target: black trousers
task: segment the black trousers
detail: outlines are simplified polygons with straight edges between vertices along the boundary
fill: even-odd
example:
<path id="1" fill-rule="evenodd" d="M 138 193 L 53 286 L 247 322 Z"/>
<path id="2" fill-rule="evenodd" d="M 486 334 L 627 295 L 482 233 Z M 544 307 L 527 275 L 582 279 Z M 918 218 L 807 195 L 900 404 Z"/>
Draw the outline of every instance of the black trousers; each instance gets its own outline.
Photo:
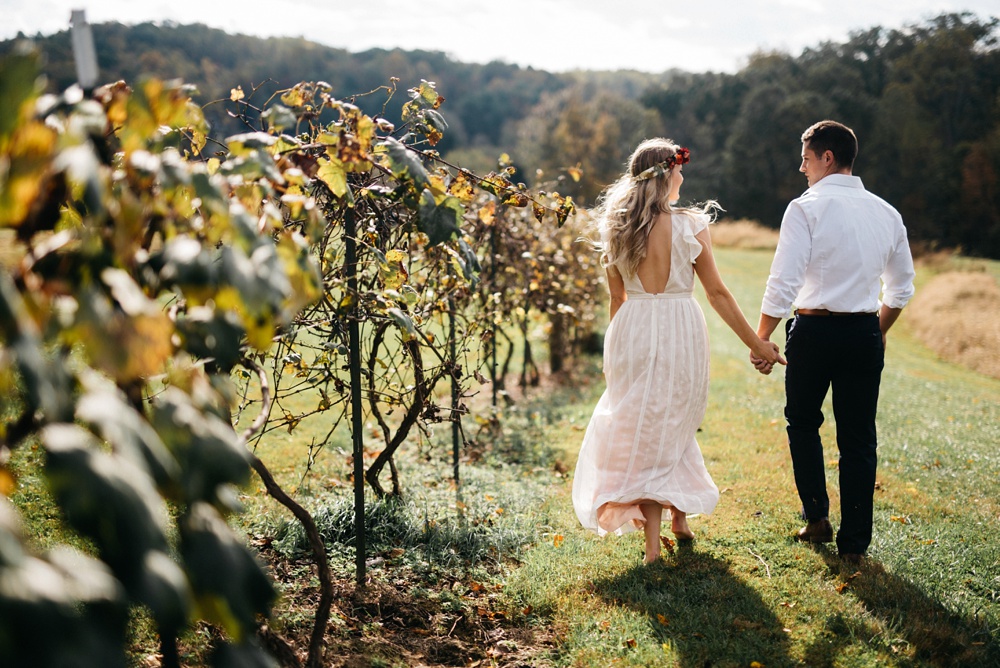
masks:
<path id="1" fill-rule="evenodd" d="M 785 375 L 787 430 L 795 480 L 806 520 L 813 521 L 829 516 L 829 500 L 826 487 L 823 450 L 819 429 L 824 420 L 822 406 L 828 390 L 832 387 L 837 443 L 839 450 L 839 477 L 842 521 L 835 540 L 841 553 L 864 553 L 871 542 L 874 488 L 876 477 L 877 453 L 876 415 L 881 374 L 884 364 L 884 352 L 877 314 L 840 316 L 796 316 L 786 323 L 786 358 L 788 362 Z"/>

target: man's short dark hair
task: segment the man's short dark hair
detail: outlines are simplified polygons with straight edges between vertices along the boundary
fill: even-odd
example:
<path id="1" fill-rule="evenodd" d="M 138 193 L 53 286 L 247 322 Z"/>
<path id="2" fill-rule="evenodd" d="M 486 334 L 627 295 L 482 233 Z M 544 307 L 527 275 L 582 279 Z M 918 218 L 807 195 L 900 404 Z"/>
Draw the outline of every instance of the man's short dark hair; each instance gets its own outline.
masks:
<path id="1" fill-rule="evenodd" d="M 858 153 L 858 143 L 855 133 L 848 127 L 838 122 L 830 120 L 823 120 L 809 127 L 802 135 L 801 141 L 818 156 L 822 156 L 827 150 L 831 151 L 838 167 L 852 169 Z"/>

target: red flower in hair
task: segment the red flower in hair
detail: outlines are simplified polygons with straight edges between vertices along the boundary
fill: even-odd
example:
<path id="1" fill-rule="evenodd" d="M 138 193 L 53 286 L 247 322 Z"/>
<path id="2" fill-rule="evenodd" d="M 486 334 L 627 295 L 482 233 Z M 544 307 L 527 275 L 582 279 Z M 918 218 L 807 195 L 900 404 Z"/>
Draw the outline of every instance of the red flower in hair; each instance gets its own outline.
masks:
<path id="1" fill-rule="evenodd" d="M 643 181 L 663 175 L 669 172 L 674 166 L 686 164 L 690 162 L 690 150 L 685 147 L 679 147 L 674 155 L 662 162 L 656 164 L 632 178 L 636 181 Z"/>

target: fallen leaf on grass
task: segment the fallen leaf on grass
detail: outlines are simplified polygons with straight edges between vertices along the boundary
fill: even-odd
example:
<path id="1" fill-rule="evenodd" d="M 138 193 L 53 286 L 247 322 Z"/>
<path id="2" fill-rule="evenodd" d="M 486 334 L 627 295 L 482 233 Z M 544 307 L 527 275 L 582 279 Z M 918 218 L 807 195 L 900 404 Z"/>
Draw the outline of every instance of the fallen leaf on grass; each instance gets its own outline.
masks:
<path id="1" fill-rule="evenodd" d="M 836 586 L 835 590 L 839 593 L 843 593 L 848 587 L 851 581 L 861 575 L 861 571 L 857 571 L 850 576 L 842 583 Z"/>
<path id="2" fill-rule="evenodd" d="M 657 618 L 660 624 L 664 626 L 668 626 L 669 624 L 669 620 L 662 614 L 657 614 Z"/>
<path id="3" fill-rule="evenodd" d="M 793 608 L 796 604 L 796 602 L 781 602 L 780 605 L 784 607 L 791 608 Z"/>
<path id="4" fill-rule="evenodd" d="M 631 648 L 635 648 L 637 645 L 637 641 L 633 638 L 629 638 L 624 643 L 627 647 Z"/>
<path id="5" fill-rule="evenodd" d="M 675 552 L 674 545 L 675 545 L 674 541 L 664 536 L 661 536 L 660 539 L 663 547 L 669 554 L 673 555 Z"/>
<path id="6" fill-rule="evenodd" d="M 903 524 L 912 524 L 912 521 L 906 516 L 890 516 L 890 520 L 896 522 Z"/>
<path id="7" fill-rule="evenodd" d="M 555 535 L 553 541 L 553 546 L 557 548 L 560 547 L 564 540 L 564 536 L 560 534 Z"/>

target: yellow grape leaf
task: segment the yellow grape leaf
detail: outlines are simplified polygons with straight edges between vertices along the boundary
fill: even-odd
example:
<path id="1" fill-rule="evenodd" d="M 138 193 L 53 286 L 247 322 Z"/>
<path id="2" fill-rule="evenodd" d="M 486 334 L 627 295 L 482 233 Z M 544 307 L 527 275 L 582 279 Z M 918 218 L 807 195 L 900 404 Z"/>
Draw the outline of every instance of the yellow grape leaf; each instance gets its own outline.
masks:
<path id="1" fill-rule="evenodd" d="M 347 192 L 347 186 L 346 173 L 343 165 L 339 159 L 332 159 L 318 158 L 319 167 L 315 175 L 328 186 L 333 194 L 338 197 L 343 197 Z"/>
<path id="2" fill-rule="evenodd" d="M 538 222 L 542 222 L 544 217 L 545 209 L 540 205 L 532 201 L 532 211 L 535 218 Z"/>
<path id="3" fill-rule="evenodd" d="M 30 122 L 20 127 L 12 135 L 2 162 L 4 182 L 0 192 L 0 226 L 18 226 L 27 216 L 36 198 L 48 180 L 43 177 L 49 168 L 49 156 L 56 143 L 56 135 L 53 130 L 38 122 Z"/>
<path id="4" fill-rule="evenodd" d="M 403 262 L 407 257 L 405 253 L 397 249 L 391 249 L 385 255 L 385 262 L 379 262 L 379 276 L 386 290 L 397 290 L 405 283 L 408 278 L 408 272 Z"/>
<path id="5" fill-rule="evenodd" d="M 479 220 L 489 227 L 494 224 L 496 205 L 494 201 L 490 201 L 483 207 L 479 210 L 478 215 Z"/>
<path id="6" fill-rule="evenodd" d="M 464 203 L 470 203 L 475 197 L 475 192 L 473 182 L 468 177 L 464 171 L 460 171 L 452 180 L 448 187 L 448 192 L 456 197 Z"/>
<path id="7" fill-rule="evenodd" d="M 6 468 L 0 470 L 0 493 L 8 497 L 16 491 L 17 486 L 15 478 Z"/>
<path id="8" fill-rule="evenodd" d="M 207 134 L 201 129 L 196 128 L 192 132 L 192 149 L 195 156 L 200 155 L 207 143 Z"/>
<path id="9" fill-rule="evenodd" d="M 286 92 L 281 97 L 281 101 L 286 105 L 294 107 L 302 106 L 305 100 L 305 97 L 302 90 L 299 86 L 296 86 Z"/>
<path id="10" fill-rule="evenodd" d="M 433 194 L 436 203 L 440 204 L 445 199 L 448 191 L 442 176 L 437 174 L 429 175 L 429 187 Z"/>
<path id="11" fill-rule="evenodd" d="M 377 124 L 372 118 L 366 115 L 362 115 L 357 121 L 356 126 L 356 136 L 361 152 L 367 155 L 376 137 Z"/>

